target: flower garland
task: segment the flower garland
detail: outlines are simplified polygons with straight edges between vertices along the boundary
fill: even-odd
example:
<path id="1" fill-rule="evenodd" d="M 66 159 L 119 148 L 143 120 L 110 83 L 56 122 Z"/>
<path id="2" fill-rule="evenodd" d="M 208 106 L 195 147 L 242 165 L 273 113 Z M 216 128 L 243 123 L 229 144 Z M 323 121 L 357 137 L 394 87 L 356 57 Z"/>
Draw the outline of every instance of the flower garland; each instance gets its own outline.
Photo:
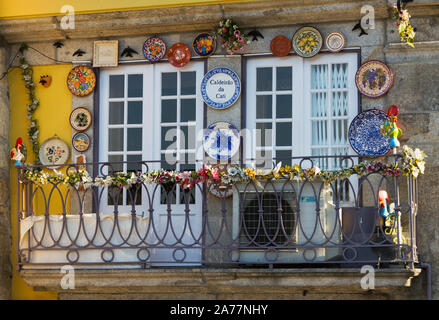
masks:
<path id="1" fill-rule="evenodd" d="M 395 26 L 399 29 L 398 30 L 402 42 L 406 42 L 407 44 L 413 48 L 414 48 L 414 42 L 415 32 L 414 28 L 410 25 L 410 17 L 411 17 L 407 9 L 405 9 L 401 8 L 399 11 L 396 3 L 394 3 L 393 6 L 393 19 L 397 20 L 397 22 L 395 22 Z"/>
<path id="2" fill-rule="evenodd" d="M 253 182 L 262 188 L 260 181 L 287 179 L 297 181 L 313 181 L 319 179 L 328 184 L 338 180 L 344 180 L 355 174 L 359 176 L 376 173 L 386 176 L 395 177 L 402 175 L 411 176 L 415 178 L 424 173 L 425 167 L 425 153 L 418 148 L 414 150 L 404 145 L 401 151 L 402 159 L 401 167 L 396 163 L 389 163 L 374 161 L 370 162 L 364 161 L 349 168 L 332 171 L 320 170 L 316 165 L 309 169 L 303 169 L 298 165 L 281 167 L 280 162 L 275 169 L 269 170 L 249 168 L 231 167 L 225 172 L 221 172 L 209 164 L 196 171 L 185 171 L 181 172 L 160 170 L 142 173 L 135 173 L 119 172 L 112 176 L 92 178 L 86 170 L 79 170 L 65 175 L 55 169 L 53 174 L 39 170 L 24 170 L 23 178 L 40 186 L 50 183 L 69 184 L 77 188 L 81 186 L 85 189 L 92 187 L 108 187 L 129 188 L 140 183 L 167 185 L 178 185 L 184 190 L 191 190 L 197 183 L 209 182 L 214 184 L 219 183 L 227 185 L 231 185 L 242 182 Z"/>
<path id="3" fill-rule="evenodd" d="M 215 36 L 220 43 L 221 43 L 222 47 L 226 49 L 227 54 L 231 55 L 235 53 L 242 53 L 245 51 L 246 45 L 250 43 L 247 37 L 247 35 L 240 31 L 238 26 L 231 18 L 226 20 L 220 20 L 218 27 L 217 32 Z"/>
<path id="4" fill-rule="evenodd" d="M 27 116 L 26 116 L 29 121 L 29 127 L 27 132 L 29 140 L 32 146 L 32 150 L 35 156 L 35 163 L 39 165 L 39 150 L 40 146 L 39 141 L 39 127 L 38 120 L 34 118 L 34 114 L 36 110 L 39 105 L 39 101 L 36 97 L 35 93 L 35 89 L 36 85 L 33 81 L 33 70 L 27 61 L 24 56 L 24 51 L 28 49 L 28 47 L 26 44 L 22 44 L 19 50 L 21 54 L 20 63 L 20 68 L 22 69 L 22 73 L 23 79 L 25 83 L 25 87 L 28 91 L 27 95 L 31 103 L 26 105 L 27 112 Z"/>

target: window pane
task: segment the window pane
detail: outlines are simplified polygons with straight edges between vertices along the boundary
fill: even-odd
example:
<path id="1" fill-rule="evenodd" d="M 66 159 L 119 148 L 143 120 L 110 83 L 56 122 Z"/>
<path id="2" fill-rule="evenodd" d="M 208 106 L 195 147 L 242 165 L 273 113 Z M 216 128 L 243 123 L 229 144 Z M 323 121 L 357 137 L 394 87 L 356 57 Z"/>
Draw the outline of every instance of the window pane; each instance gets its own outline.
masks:
<path id="1" fill-rule="evenodd" d="M 324 89 L 328 88 L 328 83 L 327 85 L 328 79 L 328 65 L 312 65 L 311 70 L 311 89 Z"/>
<path id="2" fill-rule="evenodd" d="M 110 162 L 110 167 L 109 165 L 108 170 L 110 175 L 114 173 L 112 172 L 118 172 L 123 171 L 123 164 L 121 163 L 113 163 L 116 162 L 122 162 L 123 160 L 123 155 L 108 155 L 108 162 Z"/>
<path id="3" fill-rule="evenodd" d="M 272 68 L 257 68 L 257 91 L 272 91 Z"/>
<path id="4" fill-rule="evenodd" d="M 277 123 L 276 126 L 276 146 L 291 146 L 292 144 L 292 124 L 290 123 Z"/>
<path id="5" fill-rule="evenodd" d="M 127 172 L 128 172 L 132 171 L 138 173 L 136 172 L 142 171 L 142 165 L 139 163 L 127 163 Z M 140 155 L 127 155 L 127 161 L 129 162 L 133 162 L 142 161 L 142 155 L 138 154 Z"/>
<path id="6" fill-rule="evenodd" d="M 276 70 L 276 90 L 280 91 L 283 90 L 292 90 L 292 67 L 277 67 Z"/>
<path id="7" fill-rule="evenodd" d="M 347 69 L 348 64 L 333 64 L 332 67 L 332 76 L 331 78 L 332 88 L 337 89 L 347 88 L 348 77 L 347 73 L 348 67 Z"/>
<path id="8" fill-rule="evenodd" d="M 182 99 L 180 103 L 181 103 L 181 112 L 180 121 L 182 122 L 195 121 L 196 119 L 196 99 Z"/>
<path id="9" fill-rule="evenodd" d="M 270 123 L 257 123 L 256 126 L 256 145 L 259 146 L 271 146 L 272 144 L 272 124 Z"/>
<path id="10" fill-rule="evenodd" d="M 325 92 L 316 92 L 311 94 L 311 102 L 312 116 L 315 117 L 326 117 L 327 115 L 327 93 Z"/>
<path id="11" fill-rule="evenodd" d="M 109 97 L 112 98 L 120 98 L 124 97 L 124 75 L 110 75 L 109 79 L 110 83 L 110 92 Z"/>
<path id="12" fill-rule="evenodd" d="M 193 149 L 195 148 L 196 134 L 195 126 L 181 126 L 180 129 L 180 148 L 183 149 Z"/>
<path id="13" fill-rule="evenodd" d="M 196 170 L 195 163 L 195 154 L 193 153 L 181 153 L 180 156 L 180 171 L 194 171 Z"/>
<path id="14" fill-rule="evenodd" d="M 136 74 L 134 75 L 128 75 L 128 97 L 142 97 L 143 95 L 143 75 L 141 74 Z"/>
<path id="15" fill-rule="evenodd" d="M 196 93 L 196 72 L 181 72 L 181 95 L 195 95 Z"/>
<path id="16" fill-rule="evenodd" d="M 256 98 L 256 118 L 261 119 L 271 119 L 272 117 L 272 96 L 270 95 L 258 95 Z"/>
<path id="17" fill-rule="evenodd" d="M 161 154 L 161 168 L 165 170 L 169 171 L 173 170 L 174 172 L 176 169 L 176 160 L 177 158 L 176 153 L 167 153 L 165 154 Z"/>
<path id="18" fill-rule="evenodd" d="M 142 128 L 128 128 L 127 131 L 127 151 L 138 151 L 142 150 Z"/>
<path id="19" fill-rule="evenodd" d="M 328 168 L 328 159 L 330 158 L 312 158 L 313 163 L 317 165 L 320 168 L 324 170 L 327 170 Z M 328 150 L 327 148 L 313 148 L 312 151 L 312 156 L 325 156 L 329 155 Z"/>
<path id="20" fill-rule="evenodd" d="M 257 168 L 264 168 L 271 169 L 273 166 L 273 155 L 271 150 L 257 150 L 256 153 L 256 159 L 255 164 Z"/>
<path id="21" fill-rule="evenodd" d="M 109 131 L 109 143 L 108 150 L 111 151 L 123 151 L 124 132 L 124 128 L 110 128 Z"/>
<path id="22" fill-rule="evenodd" d="M 162 104 L 161 121 L 162 123 L 171 122 L 176 122 L 177 120 L 177 100 L 162 100 Z"/>
<path id="23" fill-rule="evenodd" d="M 292 95 L 277 95 L 276 98 L 276 117 L 279 118 L 292 118 Z"/>
<path id="24" fill-rule="evenodd" d="M 169 150 L 167 149 L 171 147 L 172 144 L 172 150 L 175 150 L 177 147 L 176 143 L 177 139 L 177 127 L 175 126 L 171 126 L 169 127 L 162 127 L 161 134 L 161 149 L 164 150 Z"/>
<path id="25" fill-rule="evenodd" d="M 328 144 L 328 140 L 327 135 L 328 137 L 327 130 L 327 121 L 325 120 L 321 120 L 317 121 L 312 121 L 312 145 L 317 145 L 315 146 L 322 145 L 326 145 Z"/>
<path id="26" fill-rule="evenodd" d="M 124 102 L 110 102 L 109 105 L 109 124 L 123 124 L 124 122 Z"/>
<path id="27" fill-rule="evenodd" d="M 162 96 L 177 95 L 177 75 L 176 71 L 171 73 L 162 73 Z"/>
<path id="28" fill-rule="evenodd" d="M 288 165 L 291 166 L 291 151 L 289 150 L 277 150 L 276 153 L 276 163 L 281 162 L 282 162 L 282 166 Z"/>
<path id="29" fill-rule="evenodd" d="M 331 103 L 332 107 L 331 106 L 332 111 L 332 115 L 337 117 L 342 116 L 347 116 L 348 114 L 348 92 L 344 91 L 346 92 L 333 92 L 332 95 L 332 99 Z"/>
<path id="30" fill-rule="evenodd" d="M 129 101 L 128 104 L 128 124 L 141 124 L 142 122 L 142 101 Z"/>
<path id="31" fill-rule="evenodd" d="M 127 204 L 127 205 L 131 205 L 132 204 L 132 200 L 135 200 L 135 204 L 137 205 L 141 205 L 142 201 L 142 186 L 136 184 L 127 190 L 126 198 Z M 127 163 L 127 172 L 133 172 L 137 174 L 137 172 L 141 172 L 142 170 L 142 165 L 139 163 Z M 142 155 L 127 155 L 127 160 L 128 162 L 135 161 L 141 161 L 142 159 Z"/>

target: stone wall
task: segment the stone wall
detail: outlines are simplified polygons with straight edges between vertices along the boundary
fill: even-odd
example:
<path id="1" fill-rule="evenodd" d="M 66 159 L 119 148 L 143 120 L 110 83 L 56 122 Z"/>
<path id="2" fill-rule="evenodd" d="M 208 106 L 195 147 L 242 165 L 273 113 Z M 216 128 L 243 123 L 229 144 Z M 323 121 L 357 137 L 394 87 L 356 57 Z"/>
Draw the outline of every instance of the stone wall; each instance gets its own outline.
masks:
<path id="1" fill-rule="evenodd" d="M 11 263 L 10 259 L 11 247 L 11 230 L 9 196 L 9 140 L 9 108 L 8 85 L 7 75 L 0 82 L 0 299 L 10 299 L 11 293 Z M 0 37 L 0 77 L 6 70 L 8 55 L 8 50 Z"/>

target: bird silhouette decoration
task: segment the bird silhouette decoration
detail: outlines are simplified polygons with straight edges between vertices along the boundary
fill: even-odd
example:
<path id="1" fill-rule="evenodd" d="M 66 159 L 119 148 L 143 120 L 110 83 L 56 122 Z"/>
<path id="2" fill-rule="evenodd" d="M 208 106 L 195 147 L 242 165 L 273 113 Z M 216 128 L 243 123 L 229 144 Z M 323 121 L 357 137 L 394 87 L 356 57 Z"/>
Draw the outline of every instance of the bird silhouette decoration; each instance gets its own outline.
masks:
<path id="1" fill-rule="evenodd" d="M 61 41 L 57 41 L 53 43 L 53 46 L 57 48 L 60 48 L 64 46 L 64 45 Z"/>
<path id="2" fill-rule="evenodd" d="M 360 38 L 363 35 L 368 35 L 362 27 L 361 24 L 361 20 L 353 27 L 352 31 L 354 31 L 358 29 L 360 29 L 361 30 L 359 36 Z"/>
<path id="3" fill-rule="evenodd" d="M 39 84 L 40 83 L 43 87 L 47 87 L 46 88 L 50 86 L 52 77 L 48 75 L 42 75 L 40 78 Z"/>
<path id="4" fill-rule="evenodd" d="M 11 155 L 10 153 L 11 159 L 16 161 L 14 165 L 14 166 L 19 167 L 23 166 L 22 161 L 23 161 L 25 157 L 21 150 L 23 146 L 21 137 L 20 137 L 16 140 L 16 144 L 15 147 L 11 149 Z"/>
<path id="5" fill-rule="evenodd" d="M 77 57 L 84 56 L 82 55 L 86 53 L 86 52 L 80 49 L 76 50 L 73 54 L 73 56 L 79 56 Z"/>
<path id="6" fill-rule="evenodd" d="M 254 30 L 250 32 L 249 31 L 248 35 L 253 37 L 252 40 L 253 41 L 258 41 L 258 37 L 262 38 L 263 40 L 264 38 L 264 37 L 258 30 Z"/>
<path id="7" fill-rule="evenodd" d="M 122 57 L 133 57 L 133 54 L 136 54 L 137 56 L 138 52 L 137 51 L 128 46 L 122 51 L 121 56 Z"/>

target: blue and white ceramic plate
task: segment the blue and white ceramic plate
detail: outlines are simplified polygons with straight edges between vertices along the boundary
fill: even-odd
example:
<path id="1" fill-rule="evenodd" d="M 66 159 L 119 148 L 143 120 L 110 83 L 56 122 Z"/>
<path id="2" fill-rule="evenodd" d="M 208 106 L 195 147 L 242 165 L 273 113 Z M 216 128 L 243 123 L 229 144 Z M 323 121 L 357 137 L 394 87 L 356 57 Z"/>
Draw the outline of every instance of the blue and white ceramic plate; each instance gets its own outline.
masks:
<path id="1" fill-rule="evenodd" d="M 238 75 L 230 69 L 225 67 L 218 67 L 209 71 L 203 78 L 201 85 L 201 92 L 204 102 L 211 107 L 215 109 L 225 109 L 233 105 L 239 98 L 241 91 L 241 84 Z"/>
<path id="2" fill-rule="evenodd" d="M 217 160 L 226 160 L 231 158 L 238 151 L 240 143 L 239 132 L 237 128 L 233 125 L 229 123 L 225 122 L 215 122 L 208 127 L 204 132 L 203 141 L 203 147 L 206 153 L 211 157 Z"/>
<path id="3" fill-rule="evenodd" d="M 385 120 L 389 121 L 387 114 L 380 110 L 376 109 L 373 109 L 362 112 L 355 117 L 349 126 L 348 135 L 349 141 L 355 152 L 362 156 L 369 157 L 377 157 L 388 153 L 390 149 L 390 144 L 389 146 L 390 139 L 383 136 L 380 130 L 381 125 Z"/>

